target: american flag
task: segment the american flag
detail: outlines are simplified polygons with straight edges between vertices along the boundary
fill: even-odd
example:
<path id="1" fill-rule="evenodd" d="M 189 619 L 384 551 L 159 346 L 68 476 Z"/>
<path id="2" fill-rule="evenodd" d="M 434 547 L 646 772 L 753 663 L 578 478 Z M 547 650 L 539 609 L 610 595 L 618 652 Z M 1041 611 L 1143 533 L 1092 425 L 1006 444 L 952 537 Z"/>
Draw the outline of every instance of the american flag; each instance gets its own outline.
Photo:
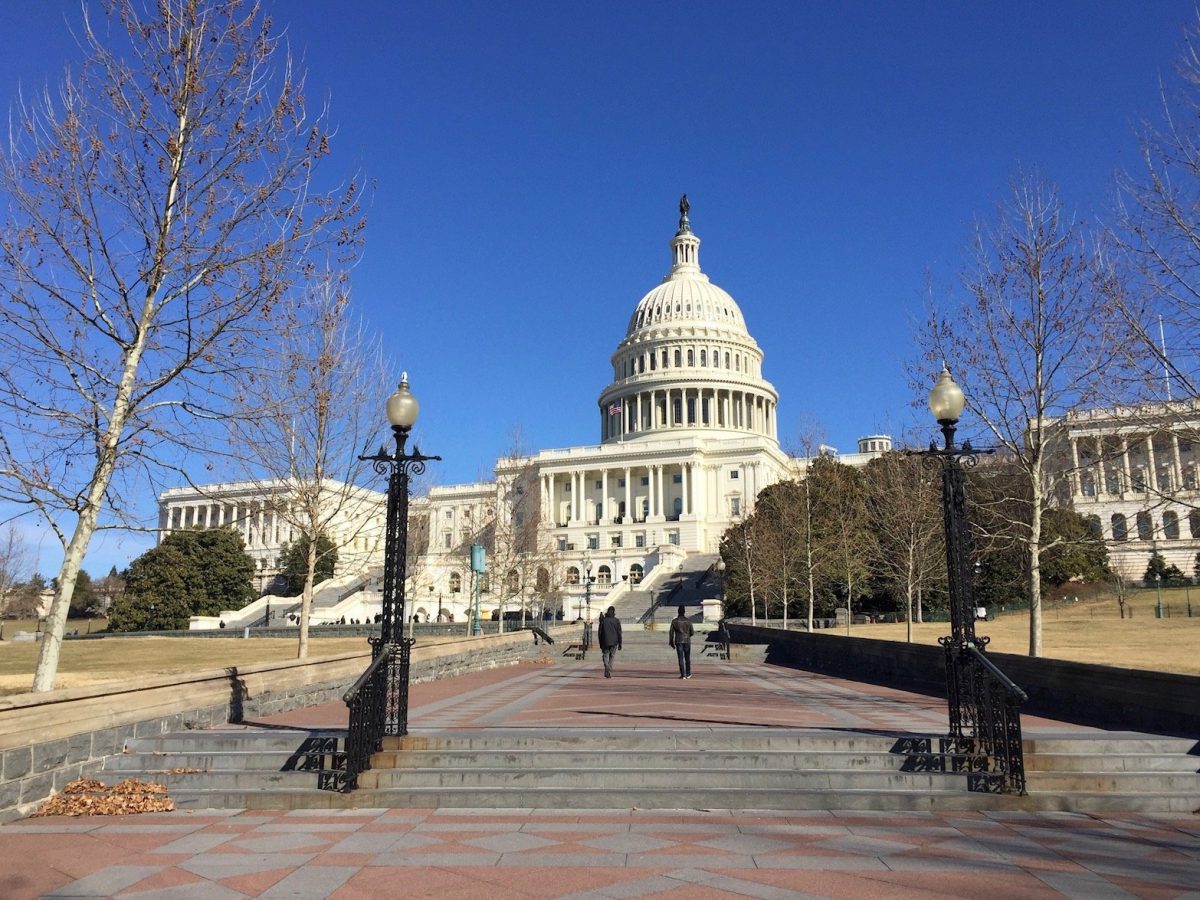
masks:
<path id="1" fill-rule="evenodd" d="M 622 411 L 622 407 L 620 403 L 612 403 L 609 407 L 609 414 L 613 416 L 620 415 Z"/>

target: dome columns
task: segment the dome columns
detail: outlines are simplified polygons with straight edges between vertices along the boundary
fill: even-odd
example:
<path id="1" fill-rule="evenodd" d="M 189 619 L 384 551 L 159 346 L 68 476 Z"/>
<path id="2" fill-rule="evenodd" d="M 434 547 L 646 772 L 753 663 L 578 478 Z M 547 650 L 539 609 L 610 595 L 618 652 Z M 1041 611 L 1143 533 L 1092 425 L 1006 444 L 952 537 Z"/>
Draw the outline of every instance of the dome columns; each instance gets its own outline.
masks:
<path id="1" fill-rule="evenodd" d="M 776 438 L 775 399 L 758 391 L 710 386 L 692 386 L 680 385 L 633 392 L 600 404 L 602 442 L 657 432 L 668 432 L 678 428 L 719 429 L 729 431 L 742 431 Z"/>

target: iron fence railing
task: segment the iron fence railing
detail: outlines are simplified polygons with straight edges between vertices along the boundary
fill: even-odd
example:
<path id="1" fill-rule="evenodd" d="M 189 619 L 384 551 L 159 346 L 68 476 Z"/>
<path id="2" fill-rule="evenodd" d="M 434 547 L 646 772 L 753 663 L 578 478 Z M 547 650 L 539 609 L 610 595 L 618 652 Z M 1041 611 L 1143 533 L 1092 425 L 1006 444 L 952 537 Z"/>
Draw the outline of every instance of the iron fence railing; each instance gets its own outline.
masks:
<path id="1" fill-rule="evenodd" d="M 957 648 L 946 641 L 947 688 L 950 695 L 950 743 L 961 756 L 956 757 L 955 767 L 977 776 L 969 784 L 970 789 L 983 792 L 1025 794 L 1026 788 L 1020 715 L 1020 707 L 1028 698 L 1025 692 L 1010 679 L 973 643 Z"/>
<path id="2" fill-rule="evenodd" d="M 398 667 L 396 657 L 399 645 L 384 645 L 382 651 L 342 697 L 349 710 L 349 725 L 344 754 L 345 760 L 340 772 L 329 780 L 328 787 L 342 792 L 357 789 L 359 774 L 369 769 L 371 756 L 381 749 L 387 719 L 391 682 Z"/>

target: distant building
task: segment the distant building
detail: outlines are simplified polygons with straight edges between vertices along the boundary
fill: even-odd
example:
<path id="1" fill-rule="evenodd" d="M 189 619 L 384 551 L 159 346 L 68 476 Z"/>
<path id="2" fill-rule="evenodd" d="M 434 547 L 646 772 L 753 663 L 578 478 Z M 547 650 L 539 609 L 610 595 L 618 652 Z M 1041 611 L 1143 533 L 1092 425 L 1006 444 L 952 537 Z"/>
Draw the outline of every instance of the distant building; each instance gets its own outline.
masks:
<path id="1" fill-rule="evenodd" d="M 294 506 L 294 495 L 287 481 L 248 481 L 169 489 L 159 495 L 159 543 L 171 532 L 189 528 L 232 528 L 240 534 L 256 567 L 255 584 L 260 593 L 270 590 L 280 571 L 279 562 L 285 548 L 300 537 L 295 515 L 288 516 L 284 511 Z M 386 496 L 380 492 L 351 486 L 348 500 L 334 513 L 335 498 L 343 497 L 345 485 L 329 479 L 325 493 L 329 498 L 330 510 L 327 534 L 338 548 L 338 573 L 364 572 L 381 556 L 386 512 Z"/>
<path id="2" fill-rule="evenodd" d="M 1200 545 L 1200 491 L 1198 485 L 1200 405 L 1193 400 L 1158 404 L 1079 411 L 1054 420 L 1049 427 L 1058 438 L 1051 461 L 1059 489 L 1059 501 L 1084 516 L 1095 534 L 1103 537 L 1109 550 L 1111 567 L 1129 581 L 1142 578 L 1152 553 L 1158 553 L 1188 576 L 1193 576 Z"/>

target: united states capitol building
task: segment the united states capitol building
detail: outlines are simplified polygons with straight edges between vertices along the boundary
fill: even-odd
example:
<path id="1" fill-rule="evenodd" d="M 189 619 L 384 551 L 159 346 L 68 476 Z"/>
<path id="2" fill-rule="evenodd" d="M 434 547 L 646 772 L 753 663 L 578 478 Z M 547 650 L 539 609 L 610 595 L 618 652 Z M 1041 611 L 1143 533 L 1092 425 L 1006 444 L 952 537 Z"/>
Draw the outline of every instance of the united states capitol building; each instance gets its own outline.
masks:
<path id="1" fill-rule="evenodd" d="M 409 563 L 408 607 L 423 619 L 465 617 L 473 601 L 468 549 L 473 542 L 489 544 L 490 566 L 480 604 L 485 616 L 499 606 L 541 614 L 553 605 L 571 617 L 581 613 L 585 594 L 596 607 L 630 601 L 671 576 L 700 575 L 714 563 L 722 533 L 753 511 L 756 494 L 773 482 L 803 476 L 811 460 L 787 455 L 778 441 L 778 391 L 764 375 L 764 356 L 734 298 L 711 281 L 700 266 L 700 238 L 692 231 L 686 197 L 681 202 L 678 229 L 670 241 L 670 271 L 635 306 L 611 359 L 610 379 L 595 401 L 599 443 L 498 460 L 493 481 L 435 487 L 411 504 L 410 538 L 419 544 Z M 176 527 L 228 525 L 240 529 L 260 567 L 261 588 L 269 588 L 280 551 L 290 534 L 273 526 L 268 497 L 247 496 L 243 486 L 169 490 L 160 496 L 160 535 Z M 322 586 L 314 606 L 314 621 L 368 618 L 379 608 L 377 574 L 382 555 L 384 495 L 366 491 L 334 541 L 354 535 L 352 549 L 335 579 Z M 861 437 L 856 452 L 840 454 L 841 462 L 859 466 L 891 449 L 890 435 Z M 261 615 L 259 601 L 241 613 L 222 616 L 236 626 Z M 218 627 L 215 619 L 193 621 L 193 627 Z"/>

